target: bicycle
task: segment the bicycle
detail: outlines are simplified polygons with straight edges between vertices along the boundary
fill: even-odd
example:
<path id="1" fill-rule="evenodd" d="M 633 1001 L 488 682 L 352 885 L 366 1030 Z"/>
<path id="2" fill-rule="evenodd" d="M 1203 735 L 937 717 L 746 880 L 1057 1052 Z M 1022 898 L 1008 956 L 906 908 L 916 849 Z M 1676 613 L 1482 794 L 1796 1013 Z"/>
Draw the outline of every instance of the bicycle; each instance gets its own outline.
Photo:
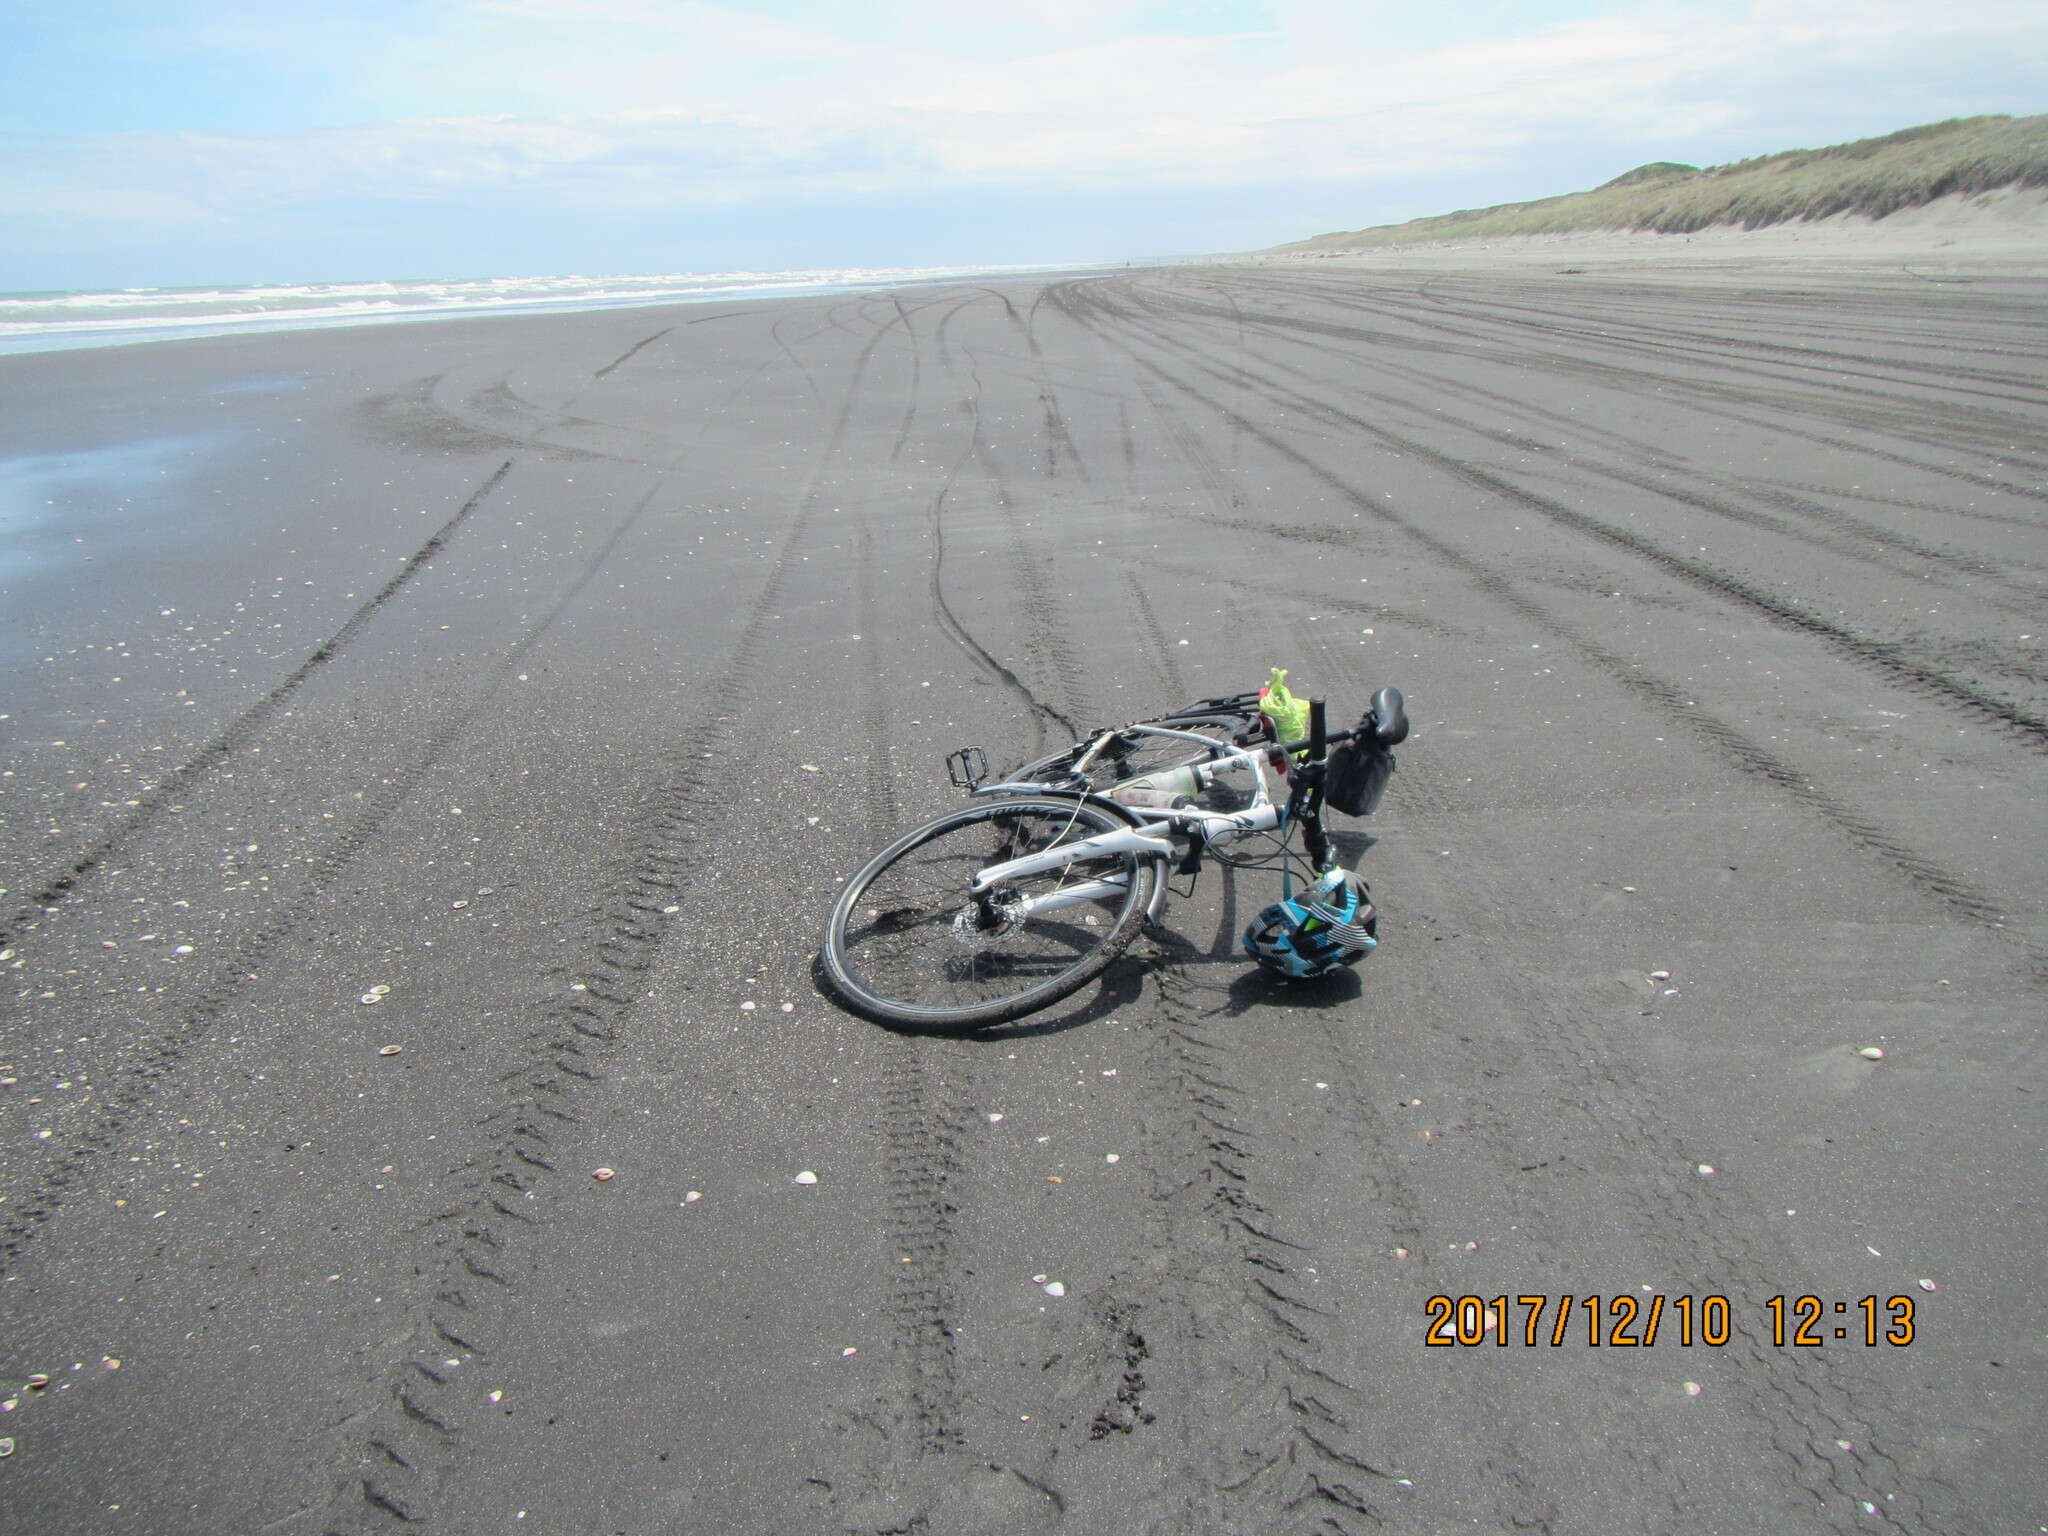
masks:
<path id="1" fill-rule="evenodd" d="M 896 839 L 847 880 L 828 921 L 821 958 L 826 981 L 851 1009 L 876 1020 L 930 1030 L 969 1030 L 1014 1020 L 1071 995 L 1104 970 L 1162 910 L 1172 875 L 1197 876 L 1206 858 L 1237 868 L 1279 867 L 1292 902 L 1293 835 L 1298 829 L 1310 869 L 1322 879 L 1347 874 L 1336 866 L 1320 820 L 1324 802 L 1361 817 L 1376 809 L 1409 728 L 1401 692 L 1382 688 L 1354 730 L 1328 733 L 1322 700 L 1309 701 L 1309 736 L 1281 743 L 1254 692 L 1202 700 L 1170 714 L 1098 731 L 991 784 L 981 748 L 963 748 L 947 758 L 949 777 L 973 802 Z M 1354 905 L 1327 913 L 1351 963 L 1373 947 L 1372 910 Z M 1225 848 L 1260 836 L 1278 845 L 1257 859 L 1232 857 Z"/>

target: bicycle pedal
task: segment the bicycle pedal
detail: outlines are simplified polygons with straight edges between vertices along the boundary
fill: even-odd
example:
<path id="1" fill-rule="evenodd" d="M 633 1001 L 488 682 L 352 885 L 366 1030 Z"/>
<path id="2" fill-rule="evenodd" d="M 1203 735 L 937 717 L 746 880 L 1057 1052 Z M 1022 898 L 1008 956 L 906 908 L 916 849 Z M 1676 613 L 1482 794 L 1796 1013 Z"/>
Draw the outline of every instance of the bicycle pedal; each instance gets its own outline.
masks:
<path id="1" fill-rule="evenodd" d="M 982 748 L 966 747 L 949 755 L 946 760 L 950 782 L 956 787 L 974 791 L 988 776 L 987 761 Z"/>

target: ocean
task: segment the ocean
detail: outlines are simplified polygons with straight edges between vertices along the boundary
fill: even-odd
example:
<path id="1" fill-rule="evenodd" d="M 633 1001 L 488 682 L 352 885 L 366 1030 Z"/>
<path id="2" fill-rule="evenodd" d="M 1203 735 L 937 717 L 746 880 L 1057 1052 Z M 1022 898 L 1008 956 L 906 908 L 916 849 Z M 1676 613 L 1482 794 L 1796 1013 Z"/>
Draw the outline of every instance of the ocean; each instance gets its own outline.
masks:
<path id="1" fill-rule="evenodd" d="M 989 267 L 860 268 L 609 276 L 566 276 L 448 280 L 406 280 L 0 294 L 0 355 L 244 332 L 664 303 L 711 302 L 761 296 L 813 294 L 972 278 L 1079 269 L 1087 264 Z"/>

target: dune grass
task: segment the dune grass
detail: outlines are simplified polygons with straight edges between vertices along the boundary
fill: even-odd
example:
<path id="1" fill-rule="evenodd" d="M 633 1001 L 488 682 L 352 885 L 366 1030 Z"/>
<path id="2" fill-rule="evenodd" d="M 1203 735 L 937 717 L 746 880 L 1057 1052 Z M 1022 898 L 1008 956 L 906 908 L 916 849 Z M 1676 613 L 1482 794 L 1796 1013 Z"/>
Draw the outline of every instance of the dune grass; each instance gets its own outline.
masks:
<path id="1" fill-rule="evenodd" d="M 1684 233 L 1715 227 L 1759 228 L 1848 212 L 1880 218 L 1951 194 L 2048 185 L 2048 114 L 2028 117 L 1990 116 L 1956 119 L 1817 150 L 1794 150 L 1704 169 L 1663 161 L 1639 167 L 1591 191 L 1422 218 L 1401 224 L 1328 234 L 1274 248 L 1278 253 L 1350 249 L 1431 241 L 1603 230 Z"/>

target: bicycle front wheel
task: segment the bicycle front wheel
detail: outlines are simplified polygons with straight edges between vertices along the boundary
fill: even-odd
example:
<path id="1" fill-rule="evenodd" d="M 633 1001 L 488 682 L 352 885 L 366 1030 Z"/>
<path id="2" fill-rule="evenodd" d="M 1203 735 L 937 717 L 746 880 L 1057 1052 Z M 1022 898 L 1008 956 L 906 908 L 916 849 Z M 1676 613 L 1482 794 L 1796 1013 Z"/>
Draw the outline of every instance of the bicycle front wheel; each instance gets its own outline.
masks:
<path id="1" fill-rule="evenodd" d="M 822 958 L 827 978 L 846 1003 L 872 1018 L 923 1028 L 969 1029 L 1004 1022 L 1037 1010 L 1079 989 L 1127 948 L 1140 927 L 1159 878 L 1158 858 L 1130 853 L 1099 854 L 1001 884 L 976 900 L 970 885 L 983 868 L 1129 826 L 1129 822 L 1108 808 L 1066 796 L 1003 796 L 970 805 L 906 835 L 885 849 L 849 880 L 829 919 Z M 1083 887 L 1095 887 L 1088 898 L 1034 910 L 1031 905 Z"/>

